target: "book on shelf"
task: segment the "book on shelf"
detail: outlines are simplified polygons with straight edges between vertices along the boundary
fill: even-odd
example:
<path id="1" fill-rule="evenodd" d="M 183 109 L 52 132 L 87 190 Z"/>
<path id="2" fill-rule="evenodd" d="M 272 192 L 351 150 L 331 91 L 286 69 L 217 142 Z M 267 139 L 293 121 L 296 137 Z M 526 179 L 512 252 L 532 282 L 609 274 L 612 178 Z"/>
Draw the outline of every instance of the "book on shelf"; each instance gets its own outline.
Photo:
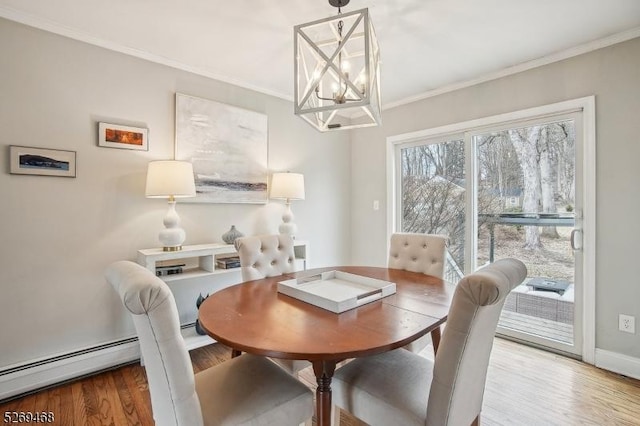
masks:
<path id="1" fill-rule="evenodd" d="M 236 268 L 240 267 L 240 261 L 239 257 L 228 257 L 224 258 L 220 258 L 216 260 L 216 267 L 220 269 L 229 269 Z"/>
<path id="2" fill-rule="evenodd" d="M 175 264 L 175 265 L 157 266 L 156 265 L 156 270 L 163 270 L 167 269 L 180 268 L 185 266 L 185 264 Z"/>
<path id="3" fill-rule="evenodd" d="M 217 265 L 217 269 L 230 269 L 239 268 L 240 266 L 240 264 L 238 263 L 236 264 L 219 264 Z"/>
<path id="4" fill-rule="evenodd" d="M 172 267 L 176 267 L 180 266 L 183 267 L 186 265 L 183 261 L 175 260 L 166 260 L 162 261 L 157 261 L 156 264 L 156 269 L 161 268 Z"/>
<path id="5" fill-rule="evenodd" d="M 184 263 L 175 263 L 175 260 L 172 264 L 167 262 L 161 264 L 160 261 L 156 266 L 156 276 L 163 276 L 179 274 L 183 272 Z"/>
<path id="6" fill-rule="evenodd" d="M 184 271 L 183 270 L 182 266 L 178 266 L 174 267 L 168 267 L 156 268 L 156 276 L 166 276 L 171 275 L 180 274 Z"/>

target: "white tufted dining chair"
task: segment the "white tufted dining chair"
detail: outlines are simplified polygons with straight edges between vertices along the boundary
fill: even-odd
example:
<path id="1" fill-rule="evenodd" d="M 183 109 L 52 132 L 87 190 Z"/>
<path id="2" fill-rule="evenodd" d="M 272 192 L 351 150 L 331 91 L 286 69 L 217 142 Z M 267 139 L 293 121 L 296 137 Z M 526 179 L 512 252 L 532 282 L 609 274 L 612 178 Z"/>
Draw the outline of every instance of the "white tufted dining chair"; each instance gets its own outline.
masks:
<path id="1" fill-rule="evenodd" d="M 291 236 L 279 234 L 267 235 L 244 237 L 240 238 L 235 241 L 236 248 L 239 254 L 243 282 L 281 275 L 287 273 L 295 272 L 295 265 L 294 242 Z M 296 377 L 299 371 L 311 365 L 309 361 L 299 360 L 277 359 L 273 358 L 274 362 Z"/>
<path id="2" fill-rule="evenodd" d="M 112 263 L 106 270 L 105 277 L 119 295 L 125 308 L 130 312 L 138 335 L 148 381 L 155 424 L 161 426 L 296 425 L 311 420 L 314 411 L 313 395 L 309 389 L 266 358 L 247 354 L 232 359 L 194 375 L 190 358 L 180 331 L 179 316 L 173 295 L 166 283 L 142 266 L 128 261 Z"/>
<path id="3" fill-rule="evenodd" d="M 439 278 L 443 278 L 444 274 L 446 255 L 446 247 L 447 237 L 442 235 L 417 233 L 395 233 L 391 235 L 388 263 L 388 268 L 400 269 L 435 276 Z M 426 335 L 408 344 L 405 348 L 415 353 L 419 353 L 432 342 L 432 335 Z M 434 348 L 437 348 L 438 342 L 434 341 Z"/>
<path id="4" fill-rule="evenodd" d="M 295 272 L 295 265 L 294 242 L 291 236 L 280 234 L 274 235 L 267 235 L 244 237 L 238 238 L 235 242 L 236 248 L 239 253 L 242 277 L 243 281 L 248 281 L 281 275 L 287 273 Z"/>
<path id="5" fill-rule="evenodd" d="M 442 235 L 415 233 L 395 233 L 391 235 L 388 263 L 389 268 L 399 269 L 431 275 L 442 278 L 444 273 L 447 237 Z"/>
<path id="6" fill-rule="evenodd" d="M 371 426 L 401 425 L 406 426 L 466 426 L 479 424 L 489 360 L 498 321 L 506 298 L 510 291 L 526 278 L 527 269 L 521 261 L 514 259 L 502 259 L 463 278 L 456 287 L 448 315 L 447 324 L 434 362 L 404 349 L 399 349 L 373 356 L 355 359 L 337 370 L 332 381 L 332 400 L 335 405 L 348 411 Z M 339 409 L 334 419 L 339 423 Z"/>

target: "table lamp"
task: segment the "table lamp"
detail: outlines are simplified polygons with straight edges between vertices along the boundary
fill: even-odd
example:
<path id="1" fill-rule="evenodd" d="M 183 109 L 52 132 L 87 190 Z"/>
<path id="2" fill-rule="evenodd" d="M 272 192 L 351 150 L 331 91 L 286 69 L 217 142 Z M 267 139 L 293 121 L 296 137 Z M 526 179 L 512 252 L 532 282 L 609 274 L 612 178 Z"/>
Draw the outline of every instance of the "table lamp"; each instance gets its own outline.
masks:
<path id="1" fill-rule="evenodd" d="M 297 227 L 293 221 L 294 217 L 290 207 L 291 200 L 305 200 L 304 177 L 302 174 L 285 172 L 286 173 L 274 173 L 272 176 L 270 197 L 273 199 L 286 199 L 286 209 L 283 215 L 283 222 L 279 227 L 279 232 L 283 234 L 291 235 L 293 239 L 297 231 Z"/>
<path id="2" fill-rule="evenodd" d="M 171 160 L 150 161 L 148 168 L 145 193 L 147 198 L 168 198 L 169 209 L 163 220 L 165 227 L 159 234 L 159 239 L 163 246 L 163 251 L 178 251 L 182 249 L 182 244 L 186 237 L 185 231 L 180 226 L 180 220 L 175 208 L 176 198 L 193 197 L 196 195 L 195 190 L 195 184 L 192 164 L 190 162 Z"/>

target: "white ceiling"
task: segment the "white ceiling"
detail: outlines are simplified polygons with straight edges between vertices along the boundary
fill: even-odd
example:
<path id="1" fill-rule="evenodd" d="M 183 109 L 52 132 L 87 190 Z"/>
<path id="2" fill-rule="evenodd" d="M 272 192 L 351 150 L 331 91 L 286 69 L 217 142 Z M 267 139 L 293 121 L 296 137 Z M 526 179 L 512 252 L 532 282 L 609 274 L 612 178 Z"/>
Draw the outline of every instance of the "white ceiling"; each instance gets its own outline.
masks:
<path id="1" fill-rule="evenodd" d="M 382 68 L 381 88 L 383 105 L 389 106 L 444 90 L 548 61 L 565 57 L 614 42 L 640 36 L 640 0 L 352 0 L 343 12 L 369 7 L 381 48 Z M 116 50 L 153 60 L 288 99 L 293 98 L 293 26 L 337 14 L 326 0 L 229 0 L 225 1 L 213 0 L 0 0 L 0 16 Z"/>

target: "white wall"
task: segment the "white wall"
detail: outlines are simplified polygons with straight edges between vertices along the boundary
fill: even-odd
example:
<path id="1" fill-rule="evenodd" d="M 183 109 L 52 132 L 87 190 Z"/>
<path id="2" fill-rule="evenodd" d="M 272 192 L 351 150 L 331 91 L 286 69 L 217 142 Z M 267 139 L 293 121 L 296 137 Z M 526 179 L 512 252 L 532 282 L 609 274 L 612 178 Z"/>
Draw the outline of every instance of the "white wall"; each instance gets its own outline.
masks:
<path id="1" fill-rule="evenodd" d="M 390 136 L 592 95 L 596 96 L 597 156 L 597 209 L 596 346 L 600 349 L 640 359 L 640 332 L 633 335 L 618 331 L 618 312 L 633 315 L 640 321 L 640 275 L 637 270 L 637 245 L 640 234 L 640 192 L 638 188 L 640 173 L 638 162 L 640 155 L 640 38 L 566 60 L 392 109 L 383 112 L 383 127 L 358 130 L 352 138 L 352 260 L 358 264 L 384 265 L 386 261 L 386 203 L 390 202 L 386 197 L 386 138 Z M 381 200 L 380 211 L 372 211 L 372 201 Z M 636 374 L 640 376 L 640 363 L 635 362 Z"/>
<path id="2" fill-rule="evenodd" d="M 0 279 L 0 372 L 5 367 L 134 335 L 133 328 L 113 292 L 103 278 L 103 270 L 110 262 L 122 259 L 134 260 L 138 249 L 158 246 L 157 237 L 167 206 L 165 201 L 144 198 L 146 166 L 150 160 L 172 158 L 174 146 L 174 98 L 176 91 L 267 114 L 269 122 L 269 168 L 305 173 L 307 200 L 293 203 L 301 238 L 310 241 L 312 267 L 350 262 L 350 156 L 349 133 L 321 134 L 295 116 L 290 102 L 47 33 L 0 18 L 0 161 L 5 169 L 0 173 L 1 208 Z M 187 236 L 187 244 L 214 242 L 233 224 L 246 234 L 277 231 L 283 204 L 252 205 L 190 204 L 179 202 L 178 208 Z M 8 174 L 8 145 L 21 145 L 77 151 L 77 179 Z M 146 152 L 97 147 L 97 121 L 144 126 L 150 128 L 150 151 Z"/>

